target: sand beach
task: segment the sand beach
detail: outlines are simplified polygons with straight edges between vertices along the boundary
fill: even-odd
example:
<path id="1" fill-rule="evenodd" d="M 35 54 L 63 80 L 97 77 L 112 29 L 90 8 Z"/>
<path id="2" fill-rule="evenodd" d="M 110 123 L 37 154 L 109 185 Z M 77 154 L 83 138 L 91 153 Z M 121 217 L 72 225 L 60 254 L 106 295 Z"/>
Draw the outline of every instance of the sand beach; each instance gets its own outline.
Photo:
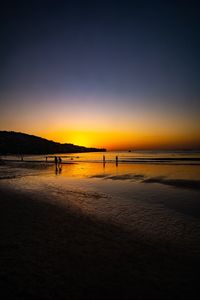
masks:
<path id="1" fill-rule="evenodd" d="M 198 276 L 200 264 L 199 254 L 188 248 L 185 249 L 172 241 L 168 242 L 141 238 L 136 232 L 127 231 L 116 224 L 101 221 L 93 216 L 89 216 L 73 208 L 42 197 L 39 193 L 32 194 L 7 187 L 1 186 L 0 193 L 0 253 L 0 287 L 2 299 L 107 299 L 113 297 L 117 299 L 197 299 L 198 285 Z"/>

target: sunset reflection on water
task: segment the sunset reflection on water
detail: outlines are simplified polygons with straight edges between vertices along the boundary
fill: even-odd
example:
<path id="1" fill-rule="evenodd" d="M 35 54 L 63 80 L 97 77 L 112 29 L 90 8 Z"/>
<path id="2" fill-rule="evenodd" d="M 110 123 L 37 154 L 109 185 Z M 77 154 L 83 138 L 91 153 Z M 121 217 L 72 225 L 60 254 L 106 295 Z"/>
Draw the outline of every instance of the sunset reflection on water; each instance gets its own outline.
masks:
<path id="1" fill-rule="evenodd" d="M 178 179 L 191 179 L 195 180 L 200 179 L 200 167 L 197 165 L 184 165 L 150 164 L 130 164 L 118 163 L 118 166 L 114 163 L 74 163 L 72 164 L 62 164 L 60 172 L 57 172 L 59 175 L 67 177 L 86 178 L 90 177 L 103 178 L 109 175 L 118 175 L 129 174 L 142 175 L 145 177 L 166 177 Z M 56 166 L 50 166 L 51 171 L 56 170 Z"/>

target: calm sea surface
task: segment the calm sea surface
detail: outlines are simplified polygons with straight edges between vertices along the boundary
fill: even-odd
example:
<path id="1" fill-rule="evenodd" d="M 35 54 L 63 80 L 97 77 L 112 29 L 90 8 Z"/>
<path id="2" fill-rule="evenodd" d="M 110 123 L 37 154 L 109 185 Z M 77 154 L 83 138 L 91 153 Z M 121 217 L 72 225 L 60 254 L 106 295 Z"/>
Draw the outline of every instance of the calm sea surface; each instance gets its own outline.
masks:
<path id="1" fill-rule="evenodd" d="M 200 151 L 141 151 L 134 151 L 130 152 L 124 151 L 111 151 L 107 152 L 98 152 L 74 154 L 62 154 L 48 155 L 48 161 L 53 161 L 55 155 L 60 156 L 63 162 L 68 162 L 69 160 L 73 160 L 77 162 L 102 162 L 104 155 L 106 162 L 110 162 L 115 161 L 117 156 L 119 161 L 122 162 L 136 163 L 137 162 L 146 162 L 146 163 L 150 162 L 157 163 L 155 162 L 176 163 L 200 163 Z M 40 161 L 40 160 L 44 161 L 47 157 L 44 155 L 35 155 L 31 156 L 27 155 L 23 157 L 25 161 Z M 10 155 L 8 156 L 2 156 L 3 160 L 4 159 L 14 160 L 22 158 L 20 156 L 14 156 Z"/>
<path id="2" fill-rule="evenodd" d="M 49 157 L 47 163 L 44 155 L 25 156 L 23 162 L 17 162 L 15 156 L 1 157 L 5 160 L 0 166 L 0 187 L 14 189 L 31 194 L 40 199 L 64 205 L 80 211 L 84 214 L 119 224 L 129 230 L 137 230 L 141 235 L 154 237 L 160 239 L 174 240 L 190 247 L 194 246 L 194 251 L 200 248 L 200 153 L 179 151 L 175 152 L 113 152 L 57 155 L 62 157 L 62 164 L 57 166 L 53 162 L 53 157 Z M 101 162 L 104 154 L 106 163 Z M 118 155 L 118 164 L 114 161 Z"/>

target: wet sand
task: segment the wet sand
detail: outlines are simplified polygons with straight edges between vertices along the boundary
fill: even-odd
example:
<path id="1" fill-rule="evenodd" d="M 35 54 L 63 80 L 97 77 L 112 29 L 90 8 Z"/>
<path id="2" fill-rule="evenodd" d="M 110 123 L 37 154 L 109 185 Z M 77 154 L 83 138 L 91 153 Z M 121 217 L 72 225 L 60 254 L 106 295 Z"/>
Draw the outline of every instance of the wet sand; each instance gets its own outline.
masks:
<path id="1" fill-rule="evenodd" d="M 200 254 L 177 245 L 172 242 L 151 240 L 145 241 L 133 232 L 127 232 L 119 226 L 104 222 L 60 204 L 42 199 L 38 193 L 31 195 L 21 191 L 16 191 L 6 188 L 0 188 L 0 291 L 2 299 L 42 299 L 107 299 L 113 297 L 120 299 L 198 299 L 198 276 L 200 264 Z"/>

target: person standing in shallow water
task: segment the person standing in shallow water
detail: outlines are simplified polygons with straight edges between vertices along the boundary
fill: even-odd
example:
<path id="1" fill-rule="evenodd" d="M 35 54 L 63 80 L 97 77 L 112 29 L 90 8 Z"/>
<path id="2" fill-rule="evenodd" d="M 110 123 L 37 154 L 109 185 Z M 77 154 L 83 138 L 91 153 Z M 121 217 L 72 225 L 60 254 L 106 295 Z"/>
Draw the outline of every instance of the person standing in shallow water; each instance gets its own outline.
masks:
<path id="1" fill-rule="evenodd" d="M 62 171 L 62 161 L 61 157 L 58 157 L 58 163 L 59 171 L 58 169 L 59 173 L 60 175 Z"/>
<path id="2" fill-rule="evenodd" d="M 55 160 L 55 165 L 59 164 L 58 163 L 58 159 L 56 155 L 55 158 L 54 162 Z"/>

